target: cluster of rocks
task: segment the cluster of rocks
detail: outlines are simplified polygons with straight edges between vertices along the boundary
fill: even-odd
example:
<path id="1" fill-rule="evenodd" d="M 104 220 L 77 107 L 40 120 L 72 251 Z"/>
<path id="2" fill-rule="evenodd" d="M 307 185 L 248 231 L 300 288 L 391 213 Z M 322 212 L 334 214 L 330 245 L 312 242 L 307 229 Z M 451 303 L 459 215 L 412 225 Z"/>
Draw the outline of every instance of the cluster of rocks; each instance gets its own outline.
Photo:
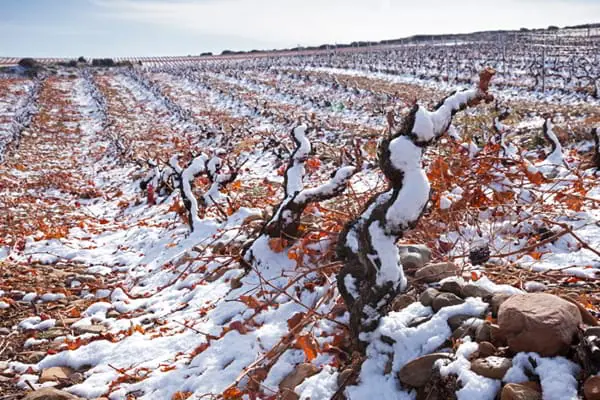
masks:
<path id="1" fill-rule="evenodd" d="M 543 293 L 526 293 L 522 294 L 494 293 L 474 283 L 463 283 L 461 279 L 451 280 L 446 279 L 438 288 L 428 288 L 420 294 L 419 300 L 423 305 L 431 307 L 436 312 L 446 307 L 464 303 L 467 297 L 478 297 L 489 304 L 488 311 L 477 318 L 470 315 L 456 315 L 448 319 L 448 324 L 452 331 L 452 339 L 457 340 L 468 336 L 478 342 L 478 350 L 469 358 L 471 371 L 483 377 L 501 380 L 512 365 L 512 356 L 521 352 L 534 352 L 544 357 L 564 356 L 584 366 L 579 380 L 584 383 L 580 394 L 587 400 L 600 400 L 600 377 L 594 376 L 600 369 L 600 330 L 597 319 L 582 305 L 572 298 Z M 443 389 L 439 385 L 448 385 L 448 381 L 442 383 L 436 362 L 441 359 L 453 360 L 453 353 L 441 352 L 422 356 L 404 365 L 397 376 L 404 387 L 417 389 L 417 399 L 448 399 L 447 394 L 441 395 Z M 501 400 L 528 400 L 543 399 L 542 388 L 536 376 L 529 382 L 504 384 L 498 396 Z M 438 281 L 440 277 L 456 275 L 457 267 L 450 263 L 425 265 L 419 268 L 416 273 L 426 282 L 429 276 L 435 276 L 431 282 Z M 406 294 L 403 301 L 395 299 L 396 311 L 410 304 Z M 416 321 L 417 326 L 428 319 Z"/>

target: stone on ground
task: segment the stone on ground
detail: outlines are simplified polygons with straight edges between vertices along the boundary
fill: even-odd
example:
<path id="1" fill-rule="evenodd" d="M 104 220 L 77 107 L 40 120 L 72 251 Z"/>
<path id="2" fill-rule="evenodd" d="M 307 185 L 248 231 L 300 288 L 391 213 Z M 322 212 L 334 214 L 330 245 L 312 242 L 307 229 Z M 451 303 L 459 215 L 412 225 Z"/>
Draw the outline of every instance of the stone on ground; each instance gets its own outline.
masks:
<path id="1" fill-rule="evenodd" d="M 440 359 L 450 359 L 451 355 L 447 353 L 432 353 L 417 358 L 411 361 L 402 367 L 399 372 L 398 375 L 399 380 L 404 384 L 416 388 L 424 386 L 430 379 L 432 375 L 434 363 Z"/>
<path id="2" fill-rule="evenodd" d="M 42 388 L 26 395 L 23 400 L 81 400 L 81 398 L 64 391 L 59 390 L 54 388 Z"/>
<path id="3" fill-rule="evenodd" d="M 547 357 L 563 354 L 567 352 L 579 325 L 582 321 L 578 308 L 573 304 L 557 296 L 544 293 L 531 293 L 520 295 L 516 295 L 505 301 L 500 307 L 498 315 L 498 322 L 501 336 L 506 340 L 509 347 L 513 352 L 535 352 Z"/>

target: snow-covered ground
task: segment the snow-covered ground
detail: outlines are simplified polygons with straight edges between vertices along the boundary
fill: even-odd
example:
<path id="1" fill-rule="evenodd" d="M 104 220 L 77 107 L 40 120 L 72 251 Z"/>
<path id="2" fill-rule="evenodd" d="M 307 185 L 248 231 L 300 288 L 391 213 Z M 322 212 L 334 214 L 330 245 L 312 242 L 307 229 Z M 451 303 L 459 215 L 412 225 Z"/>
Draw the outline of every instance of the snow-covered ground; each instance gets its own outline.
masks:
<path id="1" fill-rule="evenodd" d="M 301 399 L 329 399 L 339 390 L 339 377 L 350 364 L 347 315 L 334 280 L 340 266 L 332 257 L 332 245 L 345 222 L 357 215 L 369 196 L 384 188 L 384 180 L 376 165 L 375 148 L 387 125 L 386 112 L 405 112 L 421 86 L 428 86 L 425 104 L 438 103 L 433 94 L 450 92 L 449 85 L 336 69 L 306 68 L 314 77 L 286 72 L 214 67 L 214 71 L 165 69 L 139 70 L 136 77 L 118 70 L 95 72 L 92 80 L 62 76 L 49 78 L 43 85 L 40 106 L 53 111 L 38 118 L 20 148 L 6 154 L 8 163 L 0 168 L 5 183 L 35 177 L 41 183 L 27 190 L 32 207 L 45 221 L 44 228 L 26 229 L 0 244 L 1 265 L 36 265 L 42 274 L 45 264 L 77 264 L 106 279 L 103 288 L 74 280 L 80 297 L 88 302 L 65 335 L 42 339 L 66 315 L 30 316 L 10 328 L 31 333 L 26 348 L 50 350 L 38 363 L 9 362 L 20 389 L 56 385 L 54 381 L 39 383 L 39 372 L 54 366 L 69 367 L 84 374 L 79 382 L 66 385 L 67 391 L 87 399 L 105 396 L 110 399 L 245 398 L 276 398 L 280 383 L 302 363 L 311 363 L 317 372 L 294 389 Z M 598 278 L 600 238 L 596 200 L 600 201 L 594 170 L 585 166 L 587 154 L 573 149 L 589 145 L 589 140 L 569 141 L 550 158 L 542 148 L 522 145 L 520 131 L 527 123 L 541 134 L 544 118 L 517 110 L 504 140 L 514 142 L 518 152 L 501 155 L 502 148 L 481 141 L 480 132 L 492 143 L 491 115 L 497 114 L 492 105 L 467 112 L 452 127 L 459 139 L 443 138 L 439 148 L 425 154 L 425 165 L 436 192 L 421 226 L 408 240 L 426 239 L 437 261 L 454 259 L 464 271 L 464 278 L 493 292 L 519 292 L 533 287 L 495 274 L 501 266 L 514 264 L 551 287 L 583 285 Z M 463 303 L 436 311 L 417 302 L 384 317 L 370 337 L 364 362 L 356 368 L 359 379 L 342 390 L 349 399 L 415 399 L 415 391 L 400 386 L 396 373 L 411 360 L 445 347 L 452 334 L 446 320 L 455 315 L 481 316 L 489 305 L 473 296 Z M 308 155 L 306 186 L 325 183 L 344 157 L 341 150 L 360 146 L 364 159 L 344 196 L 306 209 L 302 239 L 276 244 L 258 233 L 282 198 L 282 173 L 295 146 L 288 136 L 300 116 L 317 128 L 308 135 L 316 151 Z M 145 163 L 152 159 L 163 169 L 174 154 L 187 161 L 203 152 L 240 166 L 236 180 L 198 217 L 191 233 L 178 191 L 151 194 L 140 189 L 140 181 L 151 168 Z M 576 367 L 562 357 L 550 359 L 532 355 L 537 365 L 531 367 L 528 354 L 519 354 L 504 382 L 519 382 L 524 369 L 535 369 L 546 398 L 572 399 Z M 494 399 L 502 380 L 477 379 L 466 360 L 475 345 L 466 337 L 442 373 L 461 377 L 460 399 Z M 10 120 L 32 86 L 30 81 L 16 81 L 0 97 L 0 122 Z M 468 251 L 476 241 L 488 244 L 492 254 L 490 268 L 470 265 Z M 48 183 L 48 172 L 61 170 L 57 179 L 73 180 L 94 189 L 94 194 L 68 193 L 66 186 Z M 19 299 L 34 304 L 61 302 L 65 296 L 40 289 Z M 536 96 L 503 90 L 498 97 L 506 104 L 519 101 L 538 105 Z M 376 81 L 371 89 L 334 82 L 349 74 Z M 579 124 L 590 115 L 573 115 L 556 124 L 562 140 L 568 135 L 571 124 Z M 241 262 L 241 250 L 258 237 L 251 248 L 260 262 L 250 269 Z M 105 97 L 106 111 L 98 107 L 91 84 Z M 196 194 L 208 186 L 205 176 L 196 177 Z M 414 92 L 393 93 L 395 84 L 407 84 Z M 542 227 L 558 235 L 550 242 L 538 232 Z M 88 326 L 102 326 L 101 332 L 74 334 Z M 545 97 L 539 108 L 552 107 L 555 95 Z M 50 228 L 69 226 L 65 233 L 50 235 Z M 11 307 L 7 299 L 0 301 L 0 314 Z M 557 387 L 554 377 L 564 383 L 559 392 L 546 396 Z M 439 172 L 434 168 L 442 158 L 448 161 Z M 10 288 L 2 288 L 0 299 L 10 296 Z M 418 326 L 410 326 L 418 318 L 431 318 Z M 538 274 L 559 269 L 562 276 Z M 36 206 L 35 197 L 53 199 Z M 571 99 L 562 99 L 571 106 L 578 107 Z M 142 79 L 155 88 L 149 91 Z"/>

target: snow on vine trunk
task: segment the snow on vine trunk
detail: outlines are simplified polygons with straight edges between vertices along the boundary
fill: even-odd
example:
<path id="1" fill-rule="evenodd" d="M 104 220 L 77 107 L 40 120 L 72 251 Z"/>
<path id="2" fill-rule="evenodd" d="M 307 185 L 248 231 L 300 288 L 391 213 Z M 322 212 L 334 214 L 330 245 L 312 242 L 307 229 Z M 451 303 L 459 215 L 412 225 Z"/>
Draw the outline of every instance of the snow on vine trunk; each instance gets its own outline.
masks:
<path id="1" fill-rule="evenodd" d="M 543 127 L 543 133 L 545 138 L 550 142 L 551 146 L 551 152 L 546 156 L 545 162 L 549 164 L 558 165 L 564 166 L 568 168 L 568 165 L 564 157 L 562 146 L 556 135 L 553 130 L 553 124 L 550 118 L 546 118 Z"/>
<path id="2" fill-rule="evenodd" d="M 455 113 L 469 106 L 474 106 L 482 100 L 491 101 L 493 97 L 487 92 L 489 83 L 495 71 L 491 69 L 486 69 L 480 73 L 479 86 L 474 89 L 457 92 L 447 97 L 436 106 L 434 111 L 430 111 L 419 105 L 415 105 L 398 130 L 392 133 L 382 141 L 378 155 L 380 167 L 391 185 L 388 190 L 373 197 L 361 215 L 355 220 L 348 223 L 340 236 L 337 249 L 338 258 L 344 263 L 337 280 L 340 292 L 350 312 L 350 329 L 356 345 L 362 349 L 367 336 L 360 335 L 375 329 L 393 297 L 407 287 L 407 281 L 400 263 L 399 250 L 396 243 L 405 231 L 415 226 L 429 201 L 430 185 L 424 170 L 421 166 L 424 148 L 448 130 Z"/>

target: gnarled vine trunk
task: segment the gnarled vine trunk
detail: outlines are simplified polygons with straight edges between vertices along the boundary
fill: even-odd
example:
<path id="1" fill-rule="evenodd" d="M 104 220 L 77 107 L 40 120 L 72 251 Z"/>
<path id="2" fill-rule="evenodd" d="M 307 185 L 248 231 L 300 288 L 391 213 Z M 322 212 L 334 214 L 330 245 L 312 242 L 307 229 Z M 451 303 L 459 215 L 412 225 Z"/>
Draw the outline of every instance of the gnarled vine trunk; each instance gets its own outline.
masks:
<path id="1" fill-rule="evenodd" d="M 407 281 L 400 263 L 399 250 L 396 243 L 403 233 L 416 225 L 429 200 L 430 184 L 421 166 L 424 149 L 447 131 L 456 111 L 478 104 L 481 100 L 492 101 L 492 96 L 488 92 L 489 83 L 495 71 L 490 68 L 480 72 L 479 86 L 475 89 L 457 92 L 447 97 L 437 105 L 432 113 L 420 105 L 415 105 L 400 127 L 384 139 L 379 149 L 379 164 L 390 185 L 388 190 L 373 197 L 359 217 L 346 225 L 338 240 L 337 255 L 344 265 L 337 278 L 340 292 L 350 312 L 350 328 L 356 346 L 362 350 L 367 337 L 363 335 L 375 329 L 393 297 L 406 288 Z"/>

